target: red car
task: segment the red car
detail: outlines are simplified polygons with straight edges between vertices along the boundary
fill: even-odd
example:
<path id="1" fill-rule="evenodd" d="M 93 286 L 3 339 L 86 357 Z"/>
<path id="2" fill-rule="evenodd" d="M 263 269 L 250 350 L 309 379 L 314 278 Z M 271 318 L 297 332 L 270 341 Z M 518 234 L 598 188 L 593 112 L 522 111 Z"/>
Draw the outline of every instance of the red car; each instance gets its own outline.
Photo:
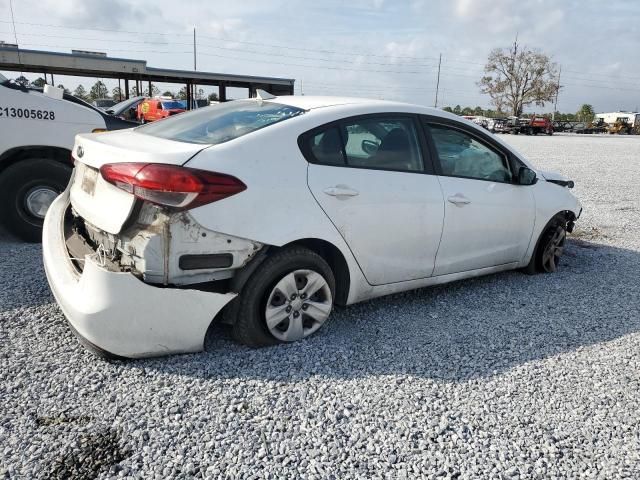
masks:
<path id="1" fill-rule="evenodd" d="M 184 112 L 186 110 L 183 102 L 171 99 L 146 99 L 137 106 L 137 119 L 142 123 L 152 122 L 173 115 Z"/>

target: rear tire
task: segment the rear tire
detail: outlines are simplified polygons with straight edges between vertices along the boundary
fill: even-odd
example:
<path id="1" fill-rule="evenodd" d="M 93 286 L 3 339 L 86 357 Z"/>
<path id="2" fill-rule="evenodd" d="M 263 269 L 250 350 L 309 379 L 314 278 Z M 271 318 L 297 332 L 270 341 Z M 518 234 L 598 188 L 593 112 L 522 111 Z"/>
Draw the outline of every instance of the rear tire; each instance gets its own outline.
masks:
<path id="1" fill-rule="evenodd" d="M 335 278 L 331 269 L 325 260 L 314 252 L 302 247 L 292 247 L 277 252 L 266 259 L 251 276 L 236 299 L 232 310 L 233 336 L 239 342 L 252 347 L 260 347 L 297 340 L 312 334 L 324 324 L 332 308 L 335 297 Z M 307 285 L 311 288 L 311 283 L 297 283 L 303 280 L 298 272 L 306 272 L 322 286 L 318 291 L 306 297 L 304 293 Z M 294 278 L 296 283 L 290 295 L 280 295 L 279 287 L 286 278 Z M 269 328 L 267 322 L 267 306 L 272 310 L 281 309 L 282 319 L 271 320 Z M 323 321 L 316 321 L 315 315 L 319 310 L 316 305 L 323 310 Z M 299 326 L 299 335 L 295 335 L 294 324 Z M 293 334 L 288 340 L 287 336 L 291 330 Z M 292 302 L 290 296 L 298 298 Z M 319 291 L 322 297 L 315 297 Z M 302 307 L 307 301 L 307 308 Z"/>
<path id="2" fill-rule="evenodd" d="M 534 252 L 528 265 L 522 271 L 530 275 L 541 273 L 553 273 L 556 271 L 564 249 L 567 230 L 567 221 L 563 215 L 556 215 L 548 224 L 539 238 Z"/>
<path id="3" fill-rule="evenodd" d="M 43 158 L 32 158 L 30 159 L 22 160 L 10 166 L 0 174 L 0 220 L 10 232 L 27 242 L 40 242 L 42 237 L 42 227 L 46 210 L 51 201 L 65 189 L 69 181 L 72 169 L 54 160 Z"/>

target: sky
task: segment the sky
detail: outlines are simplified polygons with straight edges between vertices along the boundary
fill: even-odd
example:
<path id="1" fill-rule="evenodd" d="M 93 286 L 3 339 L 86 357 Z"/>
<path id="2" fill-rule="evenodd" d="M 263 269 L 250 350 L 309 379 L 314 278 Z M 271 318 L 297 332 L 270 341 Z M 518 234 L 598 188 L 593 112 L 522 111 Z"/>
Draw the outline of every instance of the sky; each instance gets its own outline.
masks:
<path id="1" fill-rule="evenodd" d="M 640 106 L 640 2 L 632 0 L 349 0 L 253 0 L 231 1 L 209 0 L 135 0 L 12 0 L 17 42 L 22 48 L 69 52 L 72 48 L 105 52 L 110 56 L 147 60 L 149 66 L 193 70 L 193 28 L 197 28 L 197 70 L 214 72 L 295 78 L 295 94 L 363 96 L 434 106 L 439 54 L 442 58 L 438 106 L 490 106 L 489 96 L 481 94 L 477 85 L 490 50 L 511 47 L 517 34 L 519 45 L 544 52 L 562 69 L 558 111 L 575 113 L 583 103 L 593 104 L 595 111 L 637 110 Z M 9 0 L 0 0 L 0 40 L 15 43 Z M 95 79 L 55 78 L 72 89 L 80 82 L 88 89 Z M 529 107 L 526 111 L 551 112 L 551 104 L 544 107 Z M 230 92 L 236 98 L 246 95 L 246 91 Z M 14 72 L 2 72 L 6 77 L 16 77 Z M 110 80 L 104 80 L 111 89 L 115 84 Z M 177 92 L 181 86 L 166 86 Z"/>

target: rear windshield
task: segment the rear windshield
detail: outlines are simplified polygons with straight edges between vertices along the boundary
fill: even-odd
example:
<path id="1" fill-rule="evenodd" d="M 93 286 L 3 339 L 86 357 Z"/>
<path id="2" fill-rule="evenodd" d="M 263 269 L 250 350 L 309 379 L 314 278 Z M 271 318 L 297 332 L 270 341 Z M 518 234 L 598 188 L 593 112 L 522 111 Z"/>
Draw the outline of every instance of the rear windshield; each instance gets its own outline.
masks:
<path id="1" fill-rule="evenodd" d="M 277 103 L 252 100 L 238 100 L 202 108 L 140 127 L 135 129 L 140 133 L 167 139 L 191 143 L 206 144 L 220 144 L 257 130 L 304 113 L 302 109 Z"/>

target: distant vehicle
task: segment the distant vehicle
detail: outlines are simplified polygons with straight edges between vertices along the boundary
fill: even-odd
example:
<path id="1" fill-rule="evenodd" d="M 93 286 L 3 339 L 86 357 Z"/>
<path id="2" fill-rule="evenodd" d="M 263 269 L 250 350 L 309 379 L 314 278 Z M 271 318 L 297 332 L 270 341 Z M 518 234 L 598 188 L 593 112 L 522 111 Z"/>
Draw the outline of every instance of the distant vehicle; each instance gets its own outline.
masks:
<path id="1" fill-rule="evenodd" d="M 43 238 L 44 264 L 51 289 L 76 334 L 93 351 L 124 357 L 141 357 L 202 350 L 209 324 L 221 312 L 237 340 L 253 347 L 303 340 L 322 328 L 335 305 L 347 305 L 388 294 L 518 268 L 530 273 L 556 271 L 566 240 L 583 208 L 569 190 L 574 183 L 559 175 L 539 170 L 497 137 L 453 114 L 420 106 L 366 99 L 302 96 L 273 97 L 258 90 L 259 98 L 223 103 L 122 132 L 78 135 L 73 152 L 76 168 L 71 186 L 54 202 L 46 216 Z"/>
<path id="2" fill-rule="evenodd" d="M 60 89 L 47 85 L 44 89 L 20 86 L 0 75 L 0 220 L 10 232 L 27 241 L 40 241 L 43 219 L 50 204 L 67 186 L 73 166 L 71 151 L 76 134 L 133 127 L 135 124 L 121 120 L 71 95 L 66 94 Z"/>
<path id="3" fill-rule="evenodd" d="M 206 107 L 210 105 L 210 104 L 209 100 L 205 99 L 201 99 L 197 100 L 192 100 L 191 105 L 192 103 L 191 110 L 193 110 L 199 108 Z M 185 110 L 187 109 L 187 101 L 185 100 L 180 100 L 180 102 Z"/>
<path id="4" fill-rule="evenodd" d="M 92 102 L 92 104 L 96 107 L 105 110 L 112 106 L 116 104 L 116 102 L 112 99 L 97 99 Z"/>
<path id="5" fill-rule="evenodd" d="M 508 118 L 507 122 L 507 126 L 503 133 L 534 135 L 542 134 L 553 135 L 553 124 L 548 118 L 534 115 L 530 118 L 526 117 L 519 118 L 514 116 Z"/>
<path id="6" fill-rule="evenodd" d="M 490 118 L 487 123 L 487 128 L 490 132 L 495 133 L 508 133 L 509 127 L 507 118 Z"/>
<path id="7" fill-rule="evenodd" d="M 137 96 L 122 101 L 114 105 L 106 110 L 106 114 L 112 115 L 125 120 L 133 121 L 137 121 L 137 108 L 140 103 L 145 100 L 146 97 L 142 96 Z"/>
<path id="8" fill-rule="evenodd" d="M 139 122 L 144 123 L 152 122 L 158 120 L 186 111 L 186 104 L 183 104 L 181 100 L 158 98 L 147 98 L 137 106 L 137 118 Z"/>

